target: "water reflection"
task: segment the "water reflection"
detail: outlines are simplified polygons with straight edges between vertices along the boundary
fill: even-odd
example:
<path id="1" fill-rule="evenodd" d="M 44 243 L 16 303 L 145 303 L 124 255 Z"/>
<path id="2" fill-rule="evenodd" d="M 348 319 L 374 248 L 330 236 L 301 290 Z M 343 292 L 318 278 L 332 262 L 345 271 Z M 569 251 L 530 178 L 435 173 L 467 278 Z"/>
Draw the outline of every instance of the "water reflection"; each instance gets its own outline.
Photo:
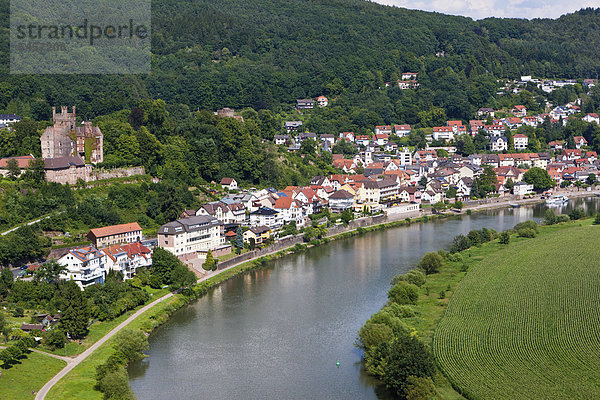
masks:
<path id="1" fill-rule="evenodd" d="M 484 227 L 505 230 L 524 220 L 543 217 L 546 207 L 542 204 L 534 207 L 495 210 L 455 219 L 436 221 L 383 231 L 339 241 L 270 263 L 267 267 L 238 276 L 226 282 L 195 303 L 179 311 L 151 337 L 149 358 L 129 367 L 132 388 L 140 400 L 173 398 L 182 399 L 257 399 L 274 398 L 297 399 L 317 398 L 322 399 L 385 399 L 384 389 L 362 371 L 361 352 L 353 346 L 357 331 L 367 318 L 384 304 L 391 277 L 411 269 L 425 252 L 448 247 L 455 235 Z M 586 210 L 597 209 L 600 198 L 573 201 L 560 212 L 568 213 L 576 206 L 585 206 Z M 335 365 L 339 359 L 340 369 Z"/>

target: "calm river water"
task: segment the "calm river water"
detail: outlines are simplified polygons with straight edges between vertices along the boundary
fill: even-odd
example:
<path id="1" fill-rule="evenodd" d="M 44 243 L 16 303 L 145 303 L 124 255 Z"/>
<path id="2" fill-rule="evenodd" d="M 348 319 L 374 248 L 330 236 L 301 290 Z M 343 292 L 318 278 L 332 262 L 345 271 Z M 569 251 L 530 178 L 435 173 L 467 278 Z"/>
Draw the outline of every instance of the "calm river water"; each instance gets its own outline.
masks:
<path id="1" fill-rule="evenodd" d="M 455 235 L 484 227 L 502 231 L 528 219 L 544 217 L 545 205 L 491 211 L 459 219 L 438 221 L 370 233 L 363 236 L 339 241 L 275 261 L 270 268 L 252 272 L 233 278 L 194 303 L 178 312 L 150 338 L 149 357 L 129 367 L 131 387 L 140 400 L 163 399 L 375 399 L 386 396 L 361 369 L 361 352 L 353 346 L 357 332 L 367 318 L 385 303 L 390 281 L 394 275 L 406 272 L 414 266 L 425 252 L 447 248 Z M 562 211 L 568 211 L 576 204 L 587 208 L 600 206 L 599 197 L 586 200 L 573 200 Z"/>

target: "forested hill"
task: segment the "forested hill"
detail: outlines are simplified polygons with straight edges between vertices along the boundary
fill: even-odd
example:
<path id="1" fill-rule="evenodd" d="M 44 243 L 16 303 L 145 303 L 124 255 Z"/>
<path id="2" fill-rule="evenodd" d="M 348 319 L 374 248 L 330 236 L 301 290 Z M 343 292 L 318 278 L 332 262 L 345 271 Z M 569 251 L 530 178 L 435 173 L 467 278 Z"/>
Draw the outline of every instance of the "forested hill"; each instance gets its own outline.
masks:
<path id="1" fill-rule="evenodd" d="M 432 89 L 432 103 L 444 108 L 449 116 L 464 117 L 468 108 L 463 103 L 476 107 L 488 104 L 496 89 L 493 84 L 497 77 L 517 77 L 523 73 L 543 77 L 564 77 L 573 78 L 596 77 L 600 70 L 600 10 L 587 9 L 553 20 L 488 19 L 477 21 L 468 18 L 395 8 L 358 0 L 152 0 L 154 72 L 147 76 L 8 76 L 8 0 L 0 0 L 0 16 L 2 27 L 0 38 L 0 111 L 15 112 L 38 119 L 47 119 L 51 104 L 77 104 L 80 115 L 89 118 L 133 106 L 142 98 L 161 98 L 171 104 L 187 104 L 191 109 L 229 107 L 275 108 L 290 104 L 297 98 L 323 94 L 333 96 L 377 90 L 385 82 L 397 79 L 402 71 L 420 72 L 421 86 Z M 439 98 L 449 96 L 455 98 L 459 104 L 449 105 Z M 443 50 L 445 57 L 435 57 Z"/>

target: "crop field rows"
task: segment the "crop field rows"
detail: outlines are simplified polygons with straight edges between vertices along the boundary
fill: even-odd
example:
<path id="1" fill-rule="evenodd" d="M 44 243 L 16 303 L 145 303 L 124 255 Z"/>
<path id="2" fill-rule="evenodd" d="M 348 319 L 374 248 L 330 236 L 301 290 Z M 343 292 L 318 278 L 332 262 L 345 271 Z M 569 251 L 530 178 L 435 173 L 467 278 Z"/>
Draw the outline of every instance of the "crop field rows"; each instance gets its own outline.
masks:
<path id="1" fill-rule="evenodd" d="M 540 237 L 510 244 L 506 249 L 486 258 L 470 270 L 453 295 L 448 308 L 435 333 L 433 349 L 441 368 L 457 388 L 468 398 L 497 399 L 552 399 L 565 398 L 600 399 L 600 255 L 600 226 L 577 226 L 546 234 Z"/>

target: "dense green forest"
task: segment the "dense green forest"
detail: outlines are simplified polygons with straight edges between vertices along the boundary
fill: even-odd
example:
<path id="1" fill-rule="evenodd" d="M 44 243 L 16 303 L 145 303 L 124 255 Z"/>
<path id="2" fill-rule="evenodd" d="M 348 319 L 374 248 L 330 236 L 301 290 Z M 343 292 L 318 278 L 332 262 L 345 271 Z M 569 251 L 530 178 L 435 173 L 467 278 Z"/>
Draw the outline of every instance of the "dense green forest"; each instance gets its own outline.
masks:
<path id="1" fill-rule="evenodd" d="M 417 106 L 421 111 L 444 109 L 448 117 L 467 118 L 476 107 L 493 105 L 497 78 L 514 78 L 524 73 L 542 77 L 563 77 L 572 78 L 595 77 L 600 71 L 600 48 L 589 44 L 600 42 L 600 10 L 587 9 L 552 20 L 485 19 L 478 21 L 466 18 L 385 6 L 360 0 L 252 0 L 192 1 L 154 0 L 152 6 L 153 22 L 153 71 L 150 75 L 46 76 L 9 75 L 8 0 L 0 0 L 0 109 L 41 120 L 49 120 L 51 105 L 76 104 L 81 117 L 91 118 L 134 106 L 144 99 L 162 99 L 169 104 L 184 104 L 193 109 L 229 107 L 279 110 L 290 106 L 295 99 L 323 94 L 332 98 L 348 96 L 346 101 L 363 101 L 359 94 L 377 90 L 387 81 L 393 81 L 404 71 L 419 72 L 421 87 Z M 372 109 L 365 107 L 387 120 L 396 110 Z M 445 57 L 435 57 L 441 51 L 445 51 Z"/>

